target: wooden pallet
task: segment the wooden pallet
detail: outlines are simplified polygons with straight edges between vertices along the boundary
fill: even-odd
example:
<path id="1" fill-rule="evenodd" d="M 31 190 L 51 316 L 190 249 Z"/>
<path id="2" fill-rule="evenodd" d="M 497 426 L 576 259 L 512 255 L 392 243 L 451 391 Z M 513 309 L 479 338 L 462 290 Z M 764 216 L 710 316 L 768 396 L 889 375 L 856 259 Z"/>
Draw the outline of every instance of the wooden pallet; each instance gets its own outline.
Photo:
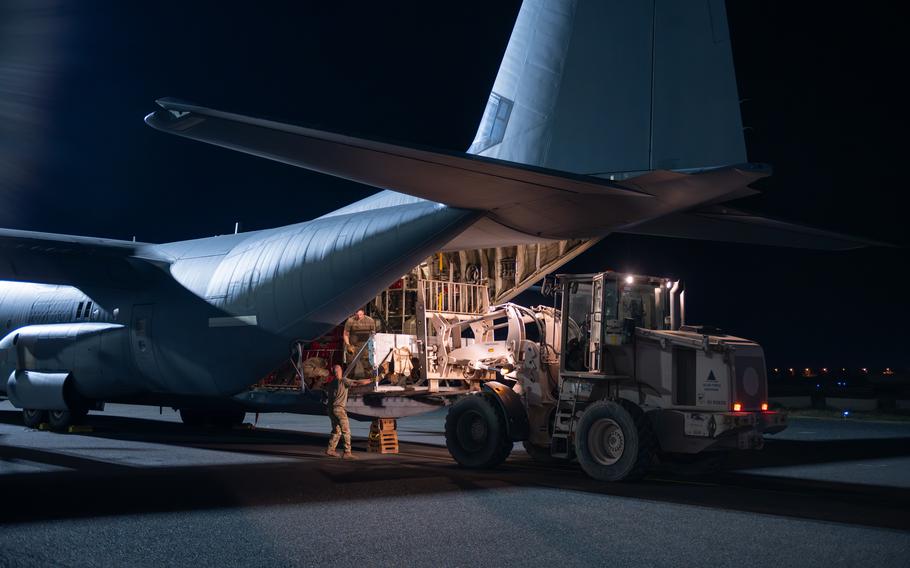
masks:
<path id="1" fill-rule="evenodd" d="M 397 431 L 397 424 L 395 419 L 383 418 L 377 418 L 372 421 L 369 437 L 368 447 L 368 451 L 383 454 L 397 454 L 399 450 Z"/>

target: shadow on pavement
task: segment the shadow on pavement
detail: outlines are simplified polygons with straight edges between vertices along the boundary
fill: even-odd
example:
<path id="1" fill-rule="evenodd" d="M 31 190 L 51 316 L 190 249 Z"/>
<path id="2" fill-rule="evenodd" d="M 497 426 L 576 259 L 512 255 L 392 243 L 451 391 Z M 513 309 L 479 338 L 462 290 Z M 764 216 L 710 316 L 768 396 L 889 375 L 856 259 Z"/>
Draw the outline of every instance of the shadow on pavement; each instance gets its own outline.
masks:
<path id="1" fill-rule="evenodd" d="M 910 493 L 908 489 L 848 483 L 823 482 L 750 475 L 731 470 L 697 478 L 681 477 L 662 471 L 637 483 L 602 483 L 588 478 L 576 465 L 542 465 L 519 451 L 496 470 L 476 471 L 457 468 L 444 448 L 418 443 L 401 443 L 402 453 L 393 457 L 366 454 L 363 440 L 354 443 L 362 459 L 356 463 L 321 457 L 325 436 L 270 429 L 225 432 L 188 429 L 181 424 L 133 418 L 93 415 L 89 420 L 96 430 L 83 436 L 291 458 L 279 463 L 147 467 L 123 465 L 73 456 L 71 452 L 0 446 L 0 459 L 28 461 L 66 467 L 68 471 L 8 474 L 0 477 L 4 493 L 0 523 L 22 522 L 69 518 L 173 512 L 194 510 L 361 500 L 369 507 L 381 507 L 383 499 L 453 492 L 540 488 L 793 517 L 910 530 Z M 767 444 L 760 466 L 804 464 L 910 455 L 908 438 L 884 440 L 853 440 L 810 442 L 782 440 Z M 0 423 L 19 424 L 19 413 L 0 411 Z M 734 468 L 756 466 L 751 455 L 744 463 L 733 463 Z"/>

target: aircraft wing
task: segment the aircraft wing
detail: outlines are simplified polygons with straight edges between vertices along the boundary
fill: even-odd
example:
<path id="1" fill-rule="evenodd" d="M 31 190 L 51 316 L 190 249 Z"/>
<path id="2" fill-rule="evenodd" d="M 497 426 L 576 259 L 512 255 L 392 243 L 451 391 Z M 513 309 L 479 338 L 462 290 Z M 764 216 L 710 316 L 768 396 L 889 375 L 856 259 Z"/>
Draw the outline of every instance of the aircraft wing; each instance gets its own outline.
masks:
<path id="1" fill-rule="evenodd" d="M 551 170 L 466 154 L 441 152 L 369 140 L 210 109 L 170 99 L 162 99 L 157 102 L 162 108 L 148 115 L 145 122 L 158 130 L 384 189 L 388 189 L 459 208 L 486 211 L 489 218 L 506 227 L 534 237 L 555 239 L 599 237 L 671 213 L 733 195 L 741 195 L 748 184 L 769 174 L 767 167 L 750 164 L 719 168 L 696 174 L 656 171 L 621 182 Z"/>
<path id="2" fill-rule="evenodd" d="M 774 219 L 724 206 L 713 206 L 708 208 L 671 214 L 633 227 L 621 232 L 642 235 L 717 241 L 824 250 L 847 250 L 871 246 L 893 246 L 886 243 L 850 236 Z"/>
<path id="3" fill-rule="evenodd" d="M 547 169 L 468 154 L 430 150 L 365 139 L 220 111 L 166 98 L 157 101 L 161 109 L 146 116 L 146 123 L 158 130 L 318 172 L 460 208 L 486 211 L 486 218 L 465 230 L 448 248 L 469 244 L 501 246 L 527 241 L 601 237 L 614 232 L 830 250 L 839 250 L 882 244 L 721 207 L 714 205 L 757 192 L 749 184 L 770 174 L 770 168 L 762 164 L 741 164 L 688 173 L 658 170 L 620 181 Z"/>
<path id="4" fill-rule="evenodd" d="M 7 280 L 72 285 L 103 282 L 110 283 L 115 282 L 128 283 L 138 262 L 150 261 L 157 262 L 168 262 L 144 243 L 100 238 L 75 236 L 7 229 L 0 229 L 0 280 Z"/>

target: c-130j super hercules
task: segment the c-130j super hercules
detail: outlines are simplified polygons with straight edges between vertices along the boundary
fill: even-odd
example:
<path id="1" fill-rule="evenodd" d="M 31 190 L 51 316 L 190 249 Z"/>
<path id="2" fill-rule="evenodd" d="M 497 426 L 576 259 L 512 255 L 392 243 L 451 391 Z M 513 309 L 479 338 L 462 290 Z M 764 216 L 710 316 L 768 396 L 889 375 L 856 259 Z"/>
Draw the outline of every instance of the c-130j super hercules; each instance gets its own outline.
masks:
<path id="1" fill-rule="evenodd" d="M 475 139 L 467 153 L 444 152 L 394 145 L 233 114 L 164 98 L 145 121 L 158 130 L 377 187 L 384 191 L 318 218 L 281 228 L 163 244 L 142 243 L 0 229 L 0 389 L 32 425 L 47 420 L 60 430 L 108 401 L 173 406 L 195 416 L 207 414 L 242 420 L 243 411 L 268 409 L 323 413 L 317 397 L 301 392 L 283 406 L 261 398 L 250 386 L 286 359 L 293 344 L 318 337 L 435 254 L 452 268 L 442 277 L 446 298 L 459 286 L 482 286 L 487 302 L 503 303 L 609 234 L 615 232 L 841 250 L 859 245 L 853 239 L 737 211 L 720 204 L 756 192 L 747 185 L 769 174 L 768 167 L 747 163 L 724 2 L 673 0 L 635 2 L 526 0 L 521 9 Z M 504 379 L 463 400 L 500 401 L 452 418 L 456 459 L 466 465 L 493 465 L 522 433 L 510 412 L 528 412 L 509 403 L 521 387 Z M 600 406 L 614 405 L 597 425 L 603 462 L 617 463 L 617 427 L 629 449 L 636 434 L 623 430 L 630 416 L 637 423 L 648 404 L 615 385 L 601 388 L 595 381 Z M 634 352 L 646 343 L 673 355 L 684 347 L 666 337 L 647 336 L 647 326 L 596 329 L 583 317 L 584 338 L 603 333 L 592 354 L 612 336 Z M 401 416 L 417 402 L 379 392 L 362 398 L 356 412 L 363 416 Z M 690 330 L 704 355 L 725 361 L 732 342 Z M 436 328 L 417 341 L 424 365 L 445 346 L 429 345 Z M 654 372 L 671 373 L 672 368 L 701 370 L 693 357 L 680 364 L 664 361 Z M 581 401 L 578 388 L 591 390 L 590 377 L 575 377 L 572 398 Z M 759 347 L 754 365 L 764 385 L 764 370 Z M 665 321 L 654 320 L 656 329 L 679 334 Z M 604 479 L 626 477 L 630 471 L 599 474 Z M 422 282 L 424 293 L 440 283 Z"/>

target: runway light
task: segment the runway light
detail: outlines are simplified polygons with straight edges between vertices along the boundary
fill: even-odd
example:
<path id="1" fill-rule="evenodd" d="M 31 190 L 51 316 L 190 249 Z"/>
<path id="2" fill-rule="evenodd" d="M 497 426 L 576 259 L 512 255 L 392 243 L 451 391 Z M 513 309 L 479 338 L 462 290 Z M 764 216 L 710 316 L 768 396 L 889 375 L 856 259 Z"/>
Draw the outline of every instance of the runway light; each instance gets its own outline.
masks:
<path id="1" fill-rule="evenodd" d="M 734 412 L 738 412 L 742 411 L 742 404 L 738 402 L 737 402 L 733 404 L 732 408 Z"/>
<path id="2" fill-rule="evenodd" d="M 863 368 L 861 369 L 863 373 L 867 373 L 868 372 L 867 368 Z"/>
<path id="3" fill-rule="evenodd" d="M 762 403 L 760 408 L 761 408 L 762 411 L 768 411 L 769 407 L 768 403 L 766 402 L 764 403 Z"/>
<path id="4" fill-rule="evenodd" d="M 842 412 L 842 416 L 845 418 L 849 416 L 850 415 L 850 411 L 849 410 L 845 410 Z"/>
<path id="5" fill-rule="evenodd" d="M 630 284 L 630 285 L 634 283 L 634 277 L 632 276 L 627 276 L 625 280 L 626 284 Z"/>

